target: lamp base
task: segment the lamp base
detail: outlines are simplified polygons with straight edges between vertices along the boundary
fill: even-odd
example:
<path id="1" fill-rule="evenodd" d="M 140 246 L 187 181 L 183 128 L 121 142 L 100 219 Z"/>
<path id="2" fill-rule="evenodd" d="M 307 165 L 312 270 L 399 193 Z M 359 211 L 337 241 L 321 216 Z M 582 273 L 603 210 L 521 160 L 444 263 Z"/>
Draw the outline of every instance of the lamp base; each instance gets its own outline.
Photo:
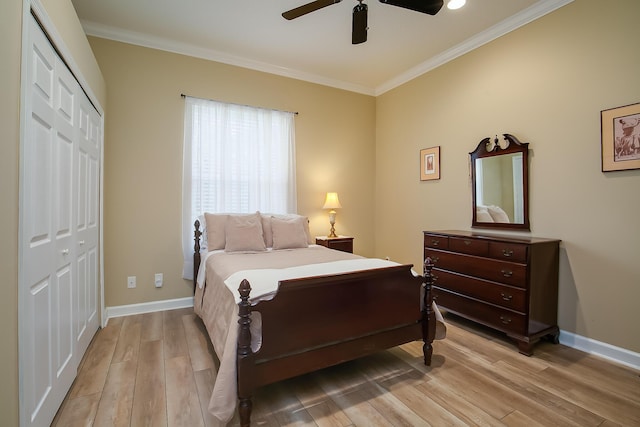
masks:
<path id="1" fill-rule="evenodd" d="M 331 225 L 330 234 L 329 233 L 328 237 L 338 237 L 335 232 L 335 226 L 334 228 L 335 222 L 336 214 L 335 210 L 331 210 L 329 213 L 330 225 Z"/>

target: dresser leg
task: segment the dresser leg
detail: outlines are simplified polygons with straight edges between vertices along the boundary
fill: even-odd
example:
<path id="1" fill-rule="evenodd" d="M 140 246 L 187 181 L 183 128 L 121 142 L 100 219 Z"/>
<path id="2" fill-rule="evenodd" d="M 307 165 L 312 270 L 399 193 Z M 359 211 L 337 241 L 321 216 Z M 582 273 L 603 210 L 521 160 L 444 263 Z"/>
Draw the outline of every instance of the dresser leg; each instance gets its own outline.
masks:
<path id="1" fill-rule="evenodd" d="M 552 333 L 551 332 L 548 336 L 553 344 L 559 344 L 559 336 L 560 332 L 558 327 L 555 327 L 555 328 Z"/>
<path id="2" fill-rule="evenodd" d="M 531 337 L 521 336 L 512 335 L 507 333 L 507 336 L 513 340 L 517 344 L 519 352 L 520 353 L 527 356 L 531 356 L 533 353 L 533 349 L 534 344 L 539 340 Z"/>
<path id="3" fill-rule="evenodd" d="M 533 343 L 525 341 L 518 340 L 518 348 L 520 353 L 527 356 L 531 356 L 533 353 L 532 349 L 533 345 Z"/>

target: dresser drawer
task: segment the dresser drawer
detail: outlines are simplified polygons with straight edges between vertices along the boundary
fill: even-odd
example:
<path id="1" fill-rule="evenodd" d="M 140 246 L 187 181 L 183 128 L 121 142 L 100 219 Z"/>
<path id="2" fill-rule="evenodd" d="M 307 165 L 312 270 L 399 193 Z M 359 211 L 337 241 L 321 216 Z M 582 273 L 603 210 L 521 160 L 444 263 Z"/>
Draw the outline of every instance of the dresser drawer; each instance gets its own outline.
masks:
<path id="1" fill-rule="evenodd" d="M 527 284 L 527 269 L 526 265 L 512 262 L 501 261 L 489 258 L 484 258 L 432 249 L 425 249 L 425 257 L 431 257 L 436 268 L 446 270 L 514 286 L 522 288 L 526 288 Z"/>
<path id="2" fill-rule="evenodd" d="M 449 248 L 450 250 L 467 254 L 482 256 L 487 256 L 489 253 L 489 244 L 487 241 L 469 238 L 459 237 L 449 237 Z"/>
<path id="3" fill-rule="evenodd" d="M 448 237 L 446 236 L 433 235 L 425 234 L 424 237 L 424 244 L 425 248 L 431 248 L 448 249 L 449 245 L 448 244 Z"/>
<path id="4" fill-rule="evenodd" d="M 522 289 L 503 285 L 497 283 L 446 271 L 436 269 L 433 273 L 435 281 L 435 286 L 468 296 L 513 310 L 523 313 L 525 313 L 527 308 L 526 299 L 526 291 Z"/>
<path id="5" fill-rule="evenodd" d="M 516 262 L 520 262 L 525 263 L 527 259 L 527 245 L 503 242 L 489 242 L 489 255 L 493 258 Z"/>
<path id="6" fill-rule="evenodd" d="M 526 316 L 521 314 L 486 303 L 461 295 L 453 293 L 435 286 L 432 291 L 437 305 L 452 312 L 490 327 L 509 333 L 513 333 L 525 336 L 527 328 Z"/>

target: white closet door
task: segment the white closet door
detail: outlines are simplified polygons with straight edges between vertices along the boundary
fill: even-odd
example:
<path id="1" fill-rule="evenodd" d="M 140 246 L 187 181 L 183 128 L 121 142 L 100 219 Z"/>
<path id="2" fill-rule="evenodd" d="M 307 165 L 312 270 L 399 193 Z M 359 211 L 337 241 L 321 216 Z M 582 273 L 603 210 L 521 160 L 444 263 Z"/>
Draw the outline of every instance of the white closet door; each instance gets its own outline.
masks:
<path id="1" fill-rule="evenodd" d="M 99 325 L 98 308 L 99 272 L 99 183 L 100 175 L 99 171 L 102 135 L 100 117 L 86 97 L 81 97 L 79 105 L 78 141 L 77 176 L 77 218 L 76 222 L 77 252 L 76 260 L 77 266 L 77 276 L 74 301 L 77 314 L 74 329 L 78 349 L 77 353 L 79 362 Z"/>
<path id="2" fill-rule="evenodd" d="M 49 426 L 56 412 L 75 378 L 82 355 L 98 326 L 97 313 L 98 266 L 97 249 L 97 232 L 86 234 L 84 245 L 79 245 L 79 200 L 91 200 L 92 205 L 86 204 L 86 209 L 96 211 L 92 220 L 87 213 L 86 230 L 97 229 L 98 184 L 93 182 L 100 173 L 89 168 L 98 168 L 95 151 L 87 157 L 86 188 L 79 186 L 80 170 L 79 137 L 82 133 L 80 116 L 84 110 L 88 122 L 90 104 L 76 80 L 55 51 L 35 20 L 31 16 L 28 40 L 28 55 L 25 108 L 20 216 L 21 220 L 20 283 L 20 321 L 21 424 L 27 426 Z M 96 223 L 93 228 L 89 227 L 90 221 Z"/>

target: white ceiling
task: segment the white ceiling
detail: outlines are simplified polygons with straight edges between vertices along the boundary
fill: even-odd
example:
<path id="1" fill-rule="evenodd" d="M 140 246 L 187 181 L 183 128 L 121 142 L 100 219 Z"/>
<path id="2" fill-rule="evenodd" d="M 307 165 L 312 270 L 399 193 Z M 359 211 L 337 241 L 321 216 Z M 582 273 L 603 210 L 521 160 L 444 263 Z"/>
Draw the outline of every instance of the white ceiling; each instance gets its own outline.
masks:
<path id="1" fill-rule="evenodd" d="M 285 20 L 280 13 L 311 1 L 305 0 L 71 0 L 87 34 L 125 42 L 194 56 L 372 95 L 380 94 L 568 3 L 573 0 L 468 0 L 463 8 L 455 11 L 447 9 L 446 4 L 437 15 L 432 16 L 385 4 L 372 0 L 368 0 L 368 41 L 358 45 L 351 45 L 352 8 L 358 3 L 354 0 L 345 0 L 291 21 Z"/>

